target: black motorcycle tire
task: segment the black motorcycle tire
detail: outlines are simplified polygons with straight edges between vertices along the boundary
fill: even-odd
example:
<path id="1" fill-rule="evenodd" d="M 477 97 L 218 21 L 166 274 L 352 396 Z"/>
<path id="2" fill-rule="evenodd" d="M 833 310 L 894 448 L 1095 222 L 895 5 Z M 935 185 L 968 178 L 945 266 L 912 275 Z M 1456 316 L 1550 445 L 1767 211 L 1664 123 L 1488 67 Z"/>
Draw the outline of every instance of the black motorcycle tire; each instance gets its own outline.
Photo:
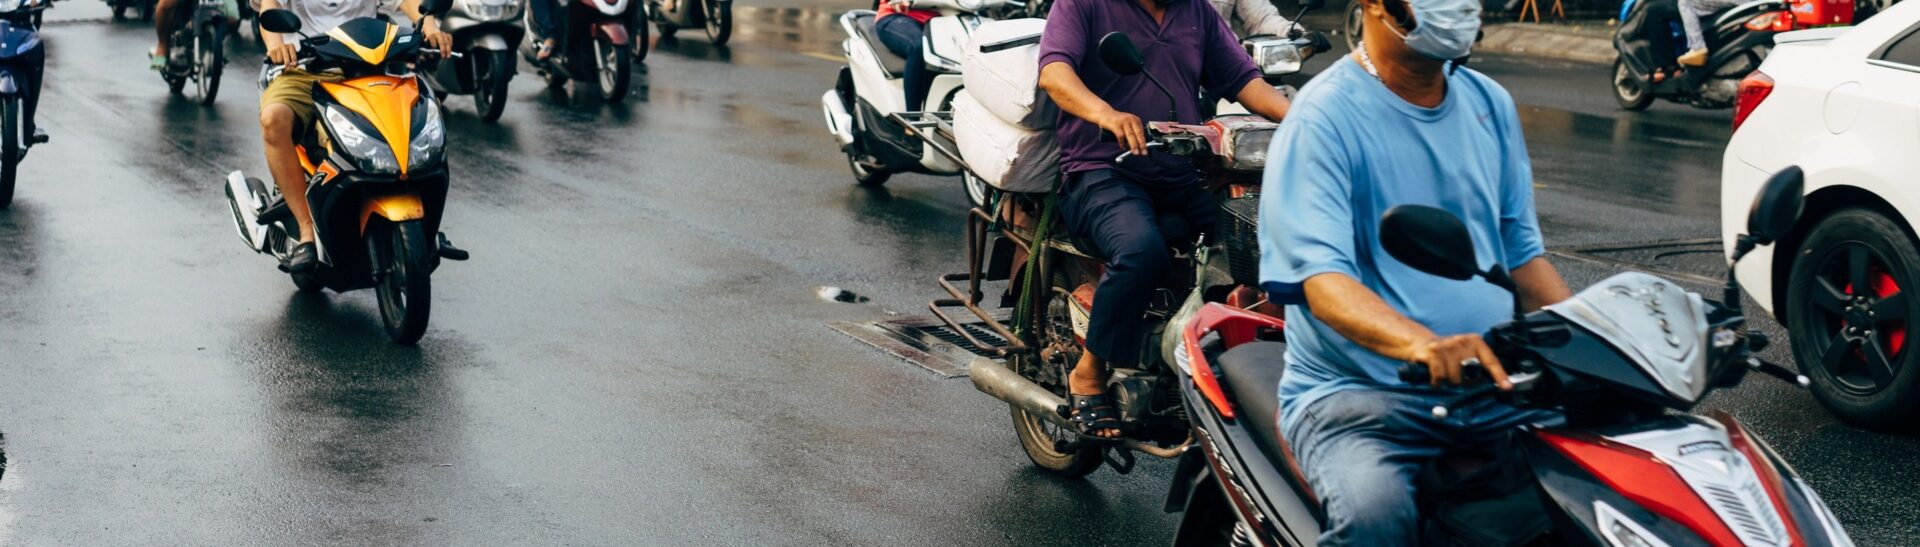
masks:
<path id="1" fill-rule="evenodd" d="M 1613 65 L 1612 78 L 1610 88 L 1617 103 L 1621 108 L 1630 111 L 1639 111 L 1644 110 L 1650 106 L 1654 99 L 1653 94 L 1638 81 L 1634 79 L 1623 58 L 1617 57 Z"/>
<path id="2" fill-rule="evenodd" d="M 632 52 L 630 47 L 618 47 L 610 40 L 603 38 L 594 40 L 594 48 L 597 88 L 606 102 L 619 102 L 624 101 L 629 91 L 632 65 Z"/>
<path id="3" fill-rule="evenodd" d="M 199 73 L 196 83 L 200 97 L 199 102 L 203 105 L 211 107 L 218 95 L 220 79 L 224 70 L 224 44 L 226 31 L 223 24 L 213 20 L 201 34 L 196 45 L 196 62 Z"/>
<path id="4" fill-rule="evenodd" d="M 476 88 L 473 100 L 484 122 L 496 122 L 503 113 L 507 101 L 512 73 L 508 68 L 513 64 L 512 51 L 493 51 L 486 55 L 475 56 L 475 60 L 484 63 L 484 71 L 476 70 Z M 481 53 L 477 51 L 468 54 Z"/>
<path id="5" fill-rule="evenodd" d="M 16 185 L 17 167 L 22 158 L 19 144 L 21 99 L 17 96 L 8 96 L 0 99 L 0 131 L 5 132 L 0 137 L 0 211 L 10 207 Z"/>
<path id="6" fill-rule="evenodd" d="M 634 46 L 633 64 L 643 64 L 651 49 L 650 36 L 651 31 L 646 23 L 647 16 L 643 13 L 640 17 L 641 20 L 634 25 L 636 29 L 633 36 Z M 645 9 L 644 4 L 636 9 Z"/>
<path id="7" fill-rule="evenodd" d="M 1051 474 L 1071 478 L 1082 477 L 1098 469 L 1103 464 L 1099 447 L 1084 447 L 1065 452 L 1057 451 L 1053 437 L 1044 429 L 1052 424 L 1043 418 L 1032 416 L 1018 407 L 1012 407 L 1010 412 L 1013 425 L 1023 449 L 1035 465 Z M 1035 303 L 1035 324 L 1041 327 L 1038 338 L 1044 345 L 1048 326 L 1047 314 L 1055 298 L 1071 298 L 1071 283 L 1063 274 L 1055 274 L 1047 289 L 1048 297 L 1045 302 Z M 1009 357 L 1009 364 L 1015 372 L 1031 380 L 1037 380 L 1039 367 L 1052 365 L 1040 361 L 1037 352 L 1024 352 Z M 1067 370 L 1060 370 L 1061 385 L 1052 389 L 1064 399 L 1068 394 L 1065 386 Z"/>
<path id="8" fill-rule="evenodd" d="M 1358 44 L 1363 40 L 1364 20 L 1363 2 L 1353 2 L 1346 15 L 1343 26 L 1343 34 L 1349 51 L 1358 49 Z"/>
<path id="9" fill-rule="evenodd" d="M 890 178 L 892 173 L 881 168 L 866 165 L 858 153 L 851 151 L 846 153 L 850 169 L 853 174 L 857 184 L 863 187 L 878 187 L 884 185 Z"/>
<path id="10" fill-rule="evenodd" d="M 384 326 L 390 339 L 398 344 L 414 345 L 423 335 L 429 319 L 431 290 L 430 277 L 434 250 L 420 219 L 384 225 L 387 229 L 370 233 L 368 242 L 375 269 L 385 271 L 376 277 L 376 291 Z"/>
<path id="11" fill-rule="evenodd" d="M 733 29 L 733 17 L 730 1 L 701 0 L 706 10 L 705 30 L 714 46 L 724 46 L 730 39 Z"/>
<path id="12" fill-rule="evenodd" d="M 1858 367 L 1872 367 L 1862 343 L 1849 343 L 1839 354 L 1833 354 L 1832 343 L 1845 342 L 1840 335 L 1845 324 L 1834 322 L 1834 316 L 1846 313 L 1828 311 L 1818 304 L 1825 291 L 1818 277 L 1835 266 L 1848 270 L 1853 269 L 1853 253 L 1864 253 L 1866 260 L 1858 267 L 1869 268 L 1876 262 L 1899 288 L 1913 287 L 1920 282 L 1920 252 L 1916 251 L 1906 230 L 1880 212 L 1865 207 L 1842 210 L 1819 221 L 1795 252 L 1789 274 L 1785 302 L 1800 304 L 1786 307 L 1784 316 L 1793 352 L 1802 372 L 1810 378 L 1814 398 L 1841 419 L 1859 426 L 1883 430 L 1911 427 L 1912 419 L 1920 416 L 1920 347 L 1910 345 L 1920 342 L 1920 298 L 1905 298 L 1903 312 L 1908 319 L 1903 325 L 1870 318 L 1875 328 L 1903 329 L 1907 347 L 1885 359 L 1893 369 L 1885 381 L 1869 378 L 1870 385 L 1862 385 L 1859 376 L 1846 374 L 1847 362 L 1859 357 Z M 1869 330 L 1865 341 L 1884 353 L 1879 335 Z M 1851 272 L 1842 272 L 1843 279 L 1852 276 Z M 1868 307 L 1878 298 L 1869 298 Z"/>

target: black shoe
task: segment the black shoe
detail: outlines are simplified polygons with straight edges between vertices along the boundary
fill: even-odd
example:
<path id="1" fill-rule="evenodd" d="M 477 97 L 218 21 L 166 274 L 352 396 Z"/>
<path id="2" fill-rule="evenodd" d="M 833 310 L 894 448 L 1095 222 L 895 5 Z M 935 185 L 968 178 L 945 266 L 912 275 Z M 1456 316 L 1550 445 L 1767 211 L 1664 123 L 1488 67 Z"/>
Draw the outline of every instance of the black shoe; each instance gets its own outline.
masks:
<path id="1" fill-rule="evenodd" d="M 50 138 L 49 134 L 42 127 L 35 127 L 32 134 L 31 142 L 35 144 L 44 144 L 49 142 Z"/>
<path id="2" fill-rule="evenodd" d="M 290 273 L 298 273 L 311 271 L 317 267 L 317 252 L 314 244 L 310 242 L 298 244 L 290 253 L 287 259 L 280 267 L 282 271 Z"/>
<path id="3" fill-rule="evenodd" d="M 443 233 L 437 235 L 437 242 L 438 256 L 447 260 L 460 261 L 464 261 L 470 259 L 470 252 L 453 246 Z"/>

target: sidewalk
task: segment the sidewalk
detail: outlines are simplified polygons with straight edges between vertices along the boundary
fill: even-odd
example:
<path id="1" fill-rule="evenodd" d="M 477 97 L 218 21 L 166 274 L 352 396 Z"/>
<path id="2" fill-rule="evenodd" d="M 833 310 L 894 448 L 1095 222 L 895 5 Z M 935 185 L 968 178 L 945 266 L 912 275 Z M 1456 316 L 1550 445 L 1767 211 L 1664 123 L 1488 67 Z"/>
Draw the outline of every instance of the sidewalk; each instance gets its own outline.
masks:
<path id="1" fill-rule="evenodd" d="M 1612 43 L 1613 29 L 1603 21 L 1581 21 L 1564 23 L 1489 23 L 1484 26 L 1485 36 L 1473 49 L 1477 52 L 1491 52 L 1605 64 L 1612 63 L 1616 56 Z"/>

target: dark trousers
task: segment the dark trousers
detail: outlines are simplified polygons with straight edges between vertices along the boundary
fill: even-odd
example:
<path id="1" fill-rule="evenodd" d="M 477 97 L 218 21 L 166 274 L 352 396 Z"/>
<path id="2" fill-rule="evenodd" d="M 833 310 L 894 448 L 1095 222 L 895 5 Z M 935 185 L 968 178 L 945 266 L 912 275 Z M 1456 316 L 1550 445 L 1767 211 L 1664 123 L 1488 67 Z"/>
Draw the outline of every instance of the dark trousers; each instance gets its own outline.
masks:
<path id="1" fill-rule="evenodd" d="M 931 87 L 933 76 L 925 65 L 923 53 L 924 25 L 906 15 L 890 14 L 876 21 L 875 29 L 881 41 L 890 51 L 907 59 L 903 82 L 906 96 L 906 110 L 926 110 L 925 101 Z"/>
<path id="2" fill-rule="evenodd" d="M 555 5 L 556 0 L 528 0 L 528 8 L 531 12 L 532 18 L 536 27 L 533 31 L 542 39 L 557 39 L 560 35 L 564 14 L 555 12 L 563 8 Z"/>
<path id="3" fill-rule="evenodd" d="M 1215 196 L 1195 183 L 1169 184 L 1131 180 L 1109 168 L 1070 174 L 1063 188 L 1062 217 L 1071 233 L 1106 258 L 1106 271 L 1097 286 L 1086 341 L 1086 349 L 1114 366 L 1133 366 L 1139 361 L 1145 313 L 1155 292 L 1170 273 L 1172 255 L 1160 221 L 1163 216 L 1182 220 L 1189 231 L 1175 236 L 1184 239 L 1212 231 L 1219 206 Z M 1184 244 L 1192 241 L 1170 242 Z"/>

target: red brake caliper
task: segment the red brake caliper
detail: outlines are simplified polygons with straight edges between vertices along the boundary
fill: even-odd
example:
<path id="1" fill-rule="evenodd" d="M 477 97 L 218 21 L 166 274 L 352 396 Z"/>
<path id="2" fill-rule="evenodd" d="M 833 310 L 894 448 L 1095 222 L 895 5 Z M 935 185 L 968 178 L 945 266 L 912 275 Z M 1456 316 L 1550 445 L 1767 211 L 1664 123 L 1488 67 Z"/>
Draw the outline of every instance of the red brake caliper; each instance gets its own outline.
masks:
<path id="1" fill-rule="evenodd" d="M 1882 269 L 1875 266 L 1872 271 L 1873 289 L 1877 297 L 1883 299 L 1901 292 L 1900 288 L 1892 277 Z M 1888 350 L 1896 357 L 1903 347 L 1907 333 L 1905 328 L 1904 321 L 1894 323 L 1898 327 L 1892 329 L 1888 336 Z"/>

